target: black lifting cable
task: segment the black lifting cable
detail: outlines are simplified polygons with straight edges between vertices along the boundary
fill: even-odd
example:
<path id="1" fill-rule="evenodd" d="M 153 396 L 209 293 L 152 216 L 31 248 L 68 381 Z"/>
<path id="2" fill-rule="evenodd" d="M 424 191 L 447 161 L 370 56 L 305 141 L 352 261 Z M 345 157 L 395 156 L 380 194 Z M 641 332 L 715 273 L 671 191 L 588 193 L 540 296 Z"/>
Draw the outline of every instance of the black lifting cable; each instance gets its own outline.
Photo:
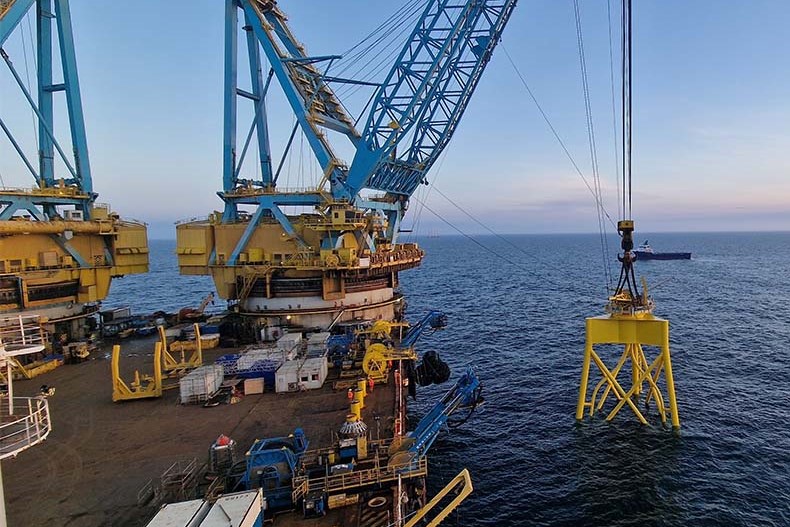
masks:
<path id="1" fill-rule="evenodd" d="M 622 44 L 623 48 L 622 59 L 622 114 L 623 124 L 622 128 L 623 138 L 623 218 L 632 219 L 632 192 L 631 185 L 632 165 L 631 161 L 632 147 L 632 33 L 631 0 L 622 0 Z"/>
<path id="2" fill-rule="evenodd" d="M 634 224 L 632 220 L 632 188 L 631 184 L 632 164 L 632 44 L 632 29 L 631 0 L 622 0 L 622 14 L 621 18 L 622 34 L 622 112 L 623 168 L 623 220 L 618 223 L 618 231 L 621 236 L 621 246 L 624 255 L 617 257 L 622 264 L 615 296 L 624 293 L 627 287 L 630 301 L 633 306 L 647 305 L 647 300 L 641 297 L 636 280 L 633 265 L 636 258 L 633 252 L 634 245 L 633 238 Z"/>

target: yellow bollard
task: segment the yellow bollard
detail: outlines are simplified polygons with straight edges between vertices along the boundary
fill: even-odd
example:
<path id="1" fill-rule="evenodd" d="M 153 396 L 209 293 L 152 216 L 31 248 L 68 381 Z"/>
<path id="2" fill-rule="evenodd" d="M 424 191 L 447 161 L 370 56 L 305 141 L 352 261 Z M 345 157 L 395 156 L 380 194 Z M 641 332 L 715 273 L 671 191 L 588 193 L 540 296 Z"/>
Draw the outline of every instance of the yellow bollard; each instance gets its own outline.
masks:
<path id="1" fill-rule="evenodd" d="M 361 420 L 361 409 L 360 402 L 356 399 L 350 402 L 350 413 L 354 415 L 357 419 Z"/>
<path id="2" fill-rule="evenodd" d="M 360 409 L 364 409 L 365 408 L 364 399 L 364 391 L 358 388 L 354 390 L 354 400 L 359 402 L 360 408 Z"/>

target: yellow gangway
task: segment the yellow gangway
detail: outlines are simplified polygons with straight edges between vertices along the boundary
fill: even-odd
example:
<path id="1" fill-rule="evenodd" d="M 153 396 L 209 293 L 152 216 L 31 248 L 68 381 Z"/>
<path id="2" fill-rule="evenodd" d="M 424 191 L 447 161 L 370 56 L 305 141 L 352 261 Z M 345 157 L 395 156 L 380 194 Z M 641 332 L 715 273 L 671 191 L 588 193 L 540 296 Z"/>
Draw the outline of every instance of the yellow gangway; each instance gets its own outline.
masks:
<path id="1" fill-rule="evenodd" d="M 468 469 L 464 469 L 454 478 L 446 486 L 412 517 L 409 520 L 404 527 L 414 527 L 435 507 L 452 491 L 456 491 L 457 494 L 450 503 L 446 505 L 436 517 L 427 524 L 427 527 L 436 527 L 466 499 L 473 492 L 473 487 L 470 475 Z"/>

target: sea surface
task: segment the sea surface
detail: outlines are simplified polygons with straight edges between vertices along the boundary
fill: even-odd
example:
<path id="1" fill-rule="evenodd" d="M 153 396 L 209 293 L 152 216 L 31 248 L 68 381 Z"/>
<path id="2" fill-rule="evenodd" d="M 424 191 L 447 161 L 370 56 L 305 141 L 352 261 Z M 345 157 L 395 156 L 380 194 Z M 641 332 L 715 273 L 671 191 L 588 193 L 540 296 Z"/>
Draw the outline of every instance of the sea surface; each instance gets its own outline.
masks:
<path id="1" fill-rule="evenodd" d="M 656 315 L 670 319 L 672 360 L 682 428 L 678 434 L 660 424 L 655 411 L 649 412 L 650 426 L 640 425 L 626 407 L 610 424 L 599 418 L 577 424 L 574 417 L 584 346 L 584 318 L 603 314 L 607 282 L 598 235 L 535 235 L 467 238 L 458 236 L 419 239 L 427 255 L 421 268 L 401 273 L 401 287 L 408 300 L 408 318 L 415 321 L 430 308 L 448 313 L 448 328 L 422 338 L 418 350 L 436 349 L 458 374 L 471 365 L 483 381 L 486 402 L 464 425 L 440 436 L 431 452 L 429 486 L 435 491 L 464 467 L 470 468 L 475 488 L 458 513 L 447 519 L 445 525 L 624 526 L 790 526 L 790 233 L 650 234 L 648 239 L 656 251 L 693 251 L 692 261 L 637 262 L 637 275 L 646 277 L 656 304 Z M 115 280 L 105 306 L 130 305 L 138 313 L 196 305 L 214 288 L 210 278 L 178 276 L 173 241 L 151 241 L 151 274 Z M 449 385 L 422 389 L 410 409 L 412 426 Z M 609 238 L 611 260 L 619 241 Z"/>

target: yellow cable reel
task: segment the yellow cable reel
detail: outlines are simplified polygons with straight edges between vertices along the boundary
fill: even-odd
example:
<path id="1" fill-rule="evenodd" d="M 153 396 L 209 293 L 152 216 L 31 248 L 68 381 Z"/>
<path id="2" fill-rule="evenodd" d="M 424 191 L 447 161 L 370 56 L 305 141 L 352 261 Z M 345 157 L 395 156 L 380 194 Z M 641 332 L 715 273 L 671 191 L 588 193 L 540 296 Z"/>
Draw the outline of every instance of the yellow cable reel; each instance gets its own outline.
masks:
<path id="1" fill-rule="evenodd" d="M 412 348 L 400 349 L 395 349 L 380 343 L 375 343 L 368 346 L 363 361 L 363 370 L 367 376 L 377 382 L 386 379 L 389 372 L 388 362 L 396 360 L 416 360 L 417 356 Z"/>

